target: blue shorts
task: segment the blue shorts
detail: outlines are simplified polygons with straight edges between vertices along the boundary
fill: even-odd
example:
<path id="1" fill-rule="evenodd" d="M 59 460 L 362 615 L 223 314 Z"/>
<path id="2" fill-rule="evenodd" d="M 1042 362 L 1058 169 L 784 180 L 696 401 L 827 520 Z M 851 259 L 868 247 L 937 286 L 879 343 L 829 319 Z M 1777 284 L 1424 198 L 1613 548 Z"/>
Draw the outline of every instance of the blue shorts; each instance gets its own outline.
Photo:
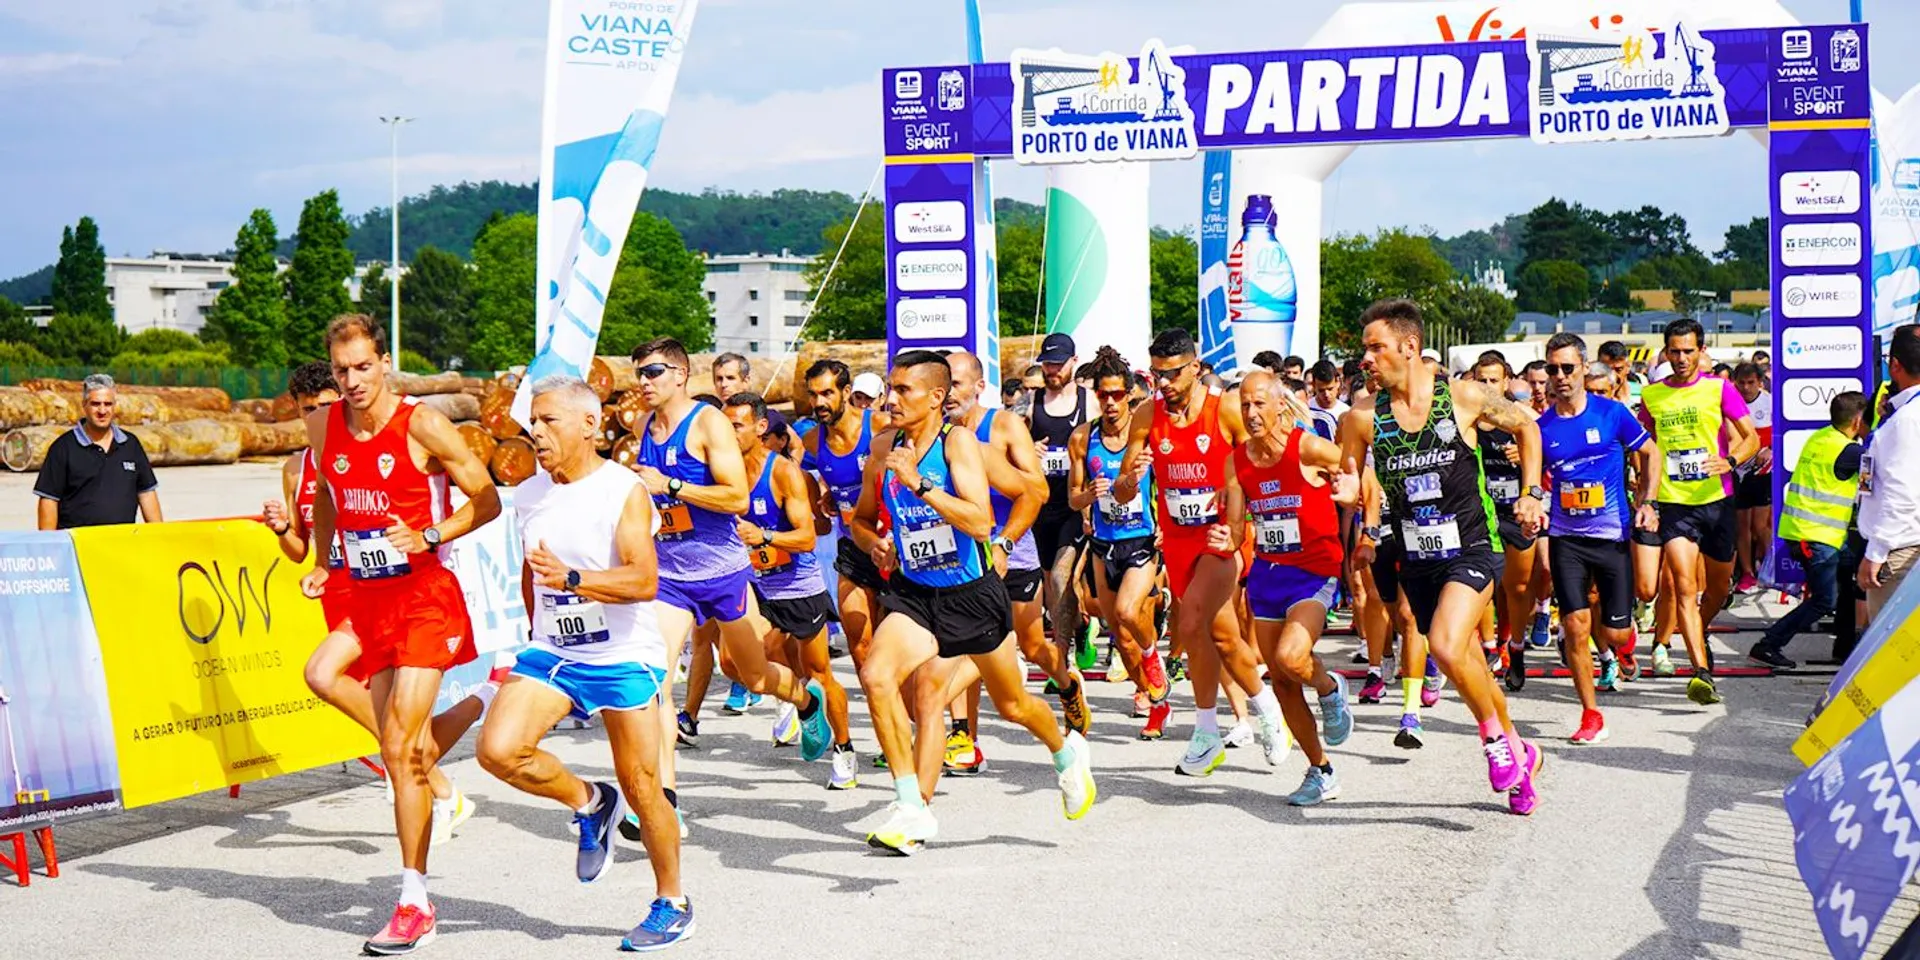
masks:
<path id="1" fill-rule="evenodd" d="M 1330 609 L 1338 589 L 1338 577 L 1323 577 L 1289 566 L 1274 563 L 1257 557 L 1249 574 L 1246 590 L 1252 616 L 1258 620 L 1276 621 L 1285 619 L 1292 608 L 1299 603 L 1314 601 Z"/>
<path id="2" fill-rule="evenodd" d="M 746 614 L 750 585 L 752 580 L 751 567 L 736 572 L 701 581 L 683 581 L 662 577 L 658 579 L 656 600 L 688 612 L 694 615 L 696 626 L 711 620 L 728 623 L 741 619 Z"/>
<path id="3" fill-rule="evenodd" d="M 570 716 L 583 720 L 602 710 L 636 710 L 651 706 L 658 698 L 666 675 L 663 668 L 633 662 L 599 665 L 583 664 L 563 658 L 543 649 L 531 648 L 520 652 L 511 673 L 545 684 L 569 698 L 573 705 Z"/>

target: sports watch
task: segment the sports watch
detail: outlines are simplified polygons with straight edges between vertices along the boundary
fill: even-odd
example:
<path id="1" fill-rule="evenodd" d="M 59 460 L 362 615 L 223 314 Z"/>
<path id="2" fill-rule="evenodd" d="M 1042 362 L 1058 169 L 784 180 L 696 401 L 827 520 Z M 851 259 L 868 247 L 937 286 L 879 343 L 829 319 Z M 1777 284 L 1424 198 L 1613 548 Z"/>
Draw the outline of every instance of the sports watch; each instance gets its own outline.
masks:
<path id="1" fill-rule="evenodd" d="M 916 496 L 923 498 L 934 488 L 934 484 L 928 479 L 923 476 L 915 489 Z"/>
<path id="2" fill-rule="evenodd" d="M 576 569 L 570 569 L 565 578 L 565 583 L 567 590 L 574 591 L 578 589 L 581 584 L 581 573 Z"/>
<path id="3" fill-rule="evenodd" d="M 435 527 L 429 526 L 422 531 L 421 535 L 424 542 L 430 547 L 438 547 L 442 541 L 442 536 L 439 530 Z"/>
<path id="4" fill-rule="evenodd" d="M 1531 497 L 1537 501 L 1544 504 L 1547 500 L 1547 495 L 1544 488 L 1537 484 L 1528 488 L 1523 495 Z"/>

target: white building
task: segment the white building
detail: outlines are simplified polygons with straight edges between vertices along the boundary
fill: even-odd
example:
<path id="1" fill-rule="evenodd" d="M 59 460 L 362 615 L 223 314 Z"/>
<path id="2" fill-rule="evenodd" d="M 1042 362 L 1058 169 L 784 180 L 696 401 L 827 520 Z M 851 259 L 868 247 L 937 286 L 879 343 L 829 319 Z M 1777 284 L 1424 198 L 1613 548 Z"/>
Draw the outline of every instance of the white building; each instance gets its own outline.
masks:
<path id="1" fill-rule="evenodd" d="M 148 258 L 107 258 L 106 283 L 115 323 L 131 334 L 154 328 L 172 329 L 196 335 L 205 325 L 207 314 L 221 291 L 233 283 L 232 260 L 217 256 L 157 251 Z M 359 265 L 347 283 L 350 298 L 357 300 L 370 265 Z M 279 259 L 279 270 L 283 273 L 290 268 L 289 260 Z"/>
<path id="2" fill-rule="evenodd" d="M 716 327 L 714 351 L 747 355 L 781 355 L 791 352 L 790 344 L 799 336 L 809 310 L 809 289 L 804 274 L 813 260 L 784 251 L 777 255 L 752 254 L 707 256 L 703 288 L 712 310 Z"/>
<path id="3" fill-rule="evenodd" d="M 1474 283 L 1478 286 L 1496 293 L 1509 300 L 1516 299 L 1517 294 L 1508 284 L 1503 266 L 1496 262 L 1489 262 L 1483 265 L 1477 262 L 1474 266 Z"/>

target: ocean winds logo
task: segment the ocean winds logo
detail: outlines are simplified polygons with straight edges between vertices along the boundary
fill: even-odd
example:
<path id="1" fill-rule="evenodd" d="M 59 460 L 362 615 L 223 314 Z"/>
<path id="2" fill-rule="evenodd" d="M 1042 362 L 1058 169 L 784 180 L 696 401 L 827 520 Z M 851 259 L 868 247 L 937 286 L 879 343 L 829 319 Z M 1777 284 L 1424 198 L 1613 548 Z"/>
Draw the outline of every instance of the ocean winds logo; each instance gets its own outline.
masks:
<path id="1" fill-rule="evenodd" d="M 1716 74 L 1714 44 L 1684 24 L 1675 24 L 1670 30 L 1611 34 L 1534 32 L 1528 39 L 1531 87 L 1535 91 L 1530 134 L 1537 143 L 1561 143 L 1723 135 L 1730 129 L 1724 90 Z"/>
<path id="2" fill-rule="evenodd" d="M 1137 74 L 1129 59 L 1113 52 L 1094 57 L 1067 54 L 1060 51 L 1015 51 L 1010 65 L 1019 108 L 1015 121 L 1013 158 L 1020 163 L 1065 163 L 1094 161 L 1188 159 L 1197 153 L 1193 114 L 1187 102 L 1184 70 L 1176 65 L 1160 40 L 1149 40 L 1141 49 Z"/>

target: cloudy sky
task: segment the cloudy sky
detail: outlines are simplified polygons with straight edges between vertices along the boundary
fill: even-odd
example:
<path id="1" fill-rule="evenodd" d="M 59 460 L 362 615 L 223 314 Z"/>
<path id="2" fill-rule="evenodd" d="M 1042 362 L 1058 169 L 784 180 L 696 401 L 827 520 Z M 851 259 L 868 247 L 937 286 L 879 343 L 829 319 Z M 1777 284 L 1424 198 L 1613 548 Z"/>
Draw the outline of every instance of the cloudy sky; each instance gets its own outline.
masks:
<path id="1" fill-rule="evenodd" d="M 420 120 L 404 130 L 401 175 L 405 193 L 466 179 L 535 179 L 546 3 L 528 0 L 88 0 L 86 17 L 50 0 L 0 1 L 0 279 L 52 262 L 61 226 L 91 213 L 111 254 L 225 249 L 251 208 L 267 206 L 289 233 L 305 196 L 334 186 L 354 213 L 388 201 L 388 133 L 376 117 L 396 111 Z M 802 187 L 863 191 L 878 167 L 880 68 L 964 60 L 962 0 L 704 0 L 651 184 L 679 190 Z M 1765 152 L 1746 134 L 1719 140 L 1543 148 L 1522 141 L 1378 147 L 1355 152 L 1328 183 L 1325 212 L 1330 231 L 1405 224 L 1451 233 L 1480 227 L 1556 194 L 1607 209 L 1650 202 L 1686 215 L 1702 248 L 1717 250 L 1724 227 L 1764 211 Z M 1015 46 L 1132 50 L 1151 35 L 1209 52 L 1301 47 L 1342 0 L 982 0 L 988 56 L 1003 60 Z M 1895 96 L 1920 80 L 1920 59 L 1896 42 L 1920 35 L 1920 5 L 1906 0 L 1868 0 L 1876 87 Z M 1197 219 L 1198 161 L 1156 166 L 1152 201 L 1154 222 L 1178 228 Z M 1782 0 L 1806 23 L 1845 20 L 1847 0 Z M 1034 171 L 998 174 L 1001 193 L 1037 201 L 1045 181 Z M 1642 6 L 1647 0 L 1568 0 L 1578 16 Z"/>

